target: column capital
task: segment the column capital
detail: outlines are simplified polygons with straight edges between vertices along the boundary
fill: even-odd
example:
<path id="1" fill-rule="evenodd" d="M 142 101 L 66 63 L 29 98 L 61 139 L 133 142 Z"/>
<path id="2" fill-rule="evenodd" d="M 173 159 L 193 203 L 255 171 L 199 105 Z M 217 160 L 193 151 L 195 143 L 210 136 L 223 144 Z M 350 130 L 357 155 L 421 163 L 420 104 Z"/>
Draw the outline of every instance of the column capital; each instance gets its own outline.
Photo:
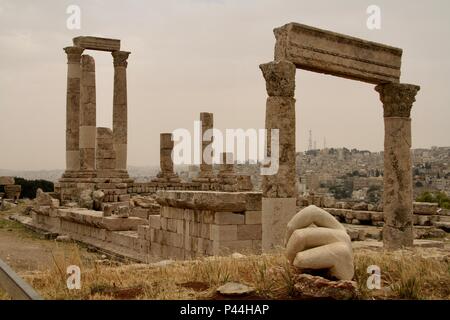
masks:
<path id="1" fill-rule="evenodd" d="M 81 59 L 81 56 L 84 50 L 85 49 L 80 47 L 74 46 L 67 46 L 69 47 L 65 47 L 64 50 L 67 55 L 68 61 L 68 63 L 80 63 Z"/>
<path id="2" fill-rule="evenodd" d="M 412 105 L 415 101 L 415 97 L 417 93 L 420 89 L 420 86 L 408 84 L 392 83 L 382 84 L 376 86 L 375 89 L 380 95 L 380 99 L 383 104 L 384 112 L 384 117 L 402 117 L 409 118 Z"/>
<path id="3" fill-rule="evenodd" d="M 284 61 L 273 61 L 259 66 L 261 70 L 266 81 L 266 88 L 268 96 L 294 97 L 295 91 L 295 82 L 296 66 L 292 62 L 283 60 Z"/>
<path id="4" fill-rule="evenodd" d="M 114 67 L 127 67 L 127 60 L 131 52 L 123 51 L 113 51 L 111 53 L 113 57 L 113 61 Z"/>

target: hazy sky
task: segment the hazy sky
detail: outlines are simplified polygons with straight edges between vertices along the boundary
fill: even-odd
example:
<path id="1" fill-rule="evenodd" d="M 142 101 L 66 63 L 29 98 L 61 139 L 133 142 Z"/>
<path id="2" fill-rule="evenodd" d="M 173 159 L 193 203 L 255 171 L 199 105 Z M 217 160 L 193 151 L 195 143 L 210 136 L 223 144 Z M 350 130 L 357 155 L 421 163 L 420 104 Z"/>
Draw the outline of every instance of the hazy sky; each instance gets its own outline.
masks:
<path id="1" fill-rule="evenodd" d="M 421 90 L 413 107 L 413 147 L 450 146 L 450 5 L 449 1 L 315 0 L 257 0 L 87 1 L 52 1 L 0 0 L 0 169 L 53 169 L 65 167 L 65 103 L 67 59 L 62 47 L 71 45 L 71 38 L 81 35 L 92 35 L 122 39 L 122 50 L 132 51 L 128 63 L 128 165 L 151 165 L 159 163 L 159 133 L 181 128 L 191 129 L 202 111 L 214 112 L 216 128 L 263 128 L 266 96 L 264 79 L 257 65 L 273 60 L 274 28 L 289 22 L 297 22 L 403 48 L 402 82 L 421 85 Z M 297 130 L 297 150 L 305 150 L 308 145 L 308 130 L 312 130 L 318 147 L 322 147 L 325 136 L 328 147 L 347 147 L 379 151 L 383 149 L 383 128 L 382 107 L 378 95 L 369 84 L 298 70 L 296 94 Z M 110 53 L 87 51 L 96 58 L 97 86 L 97 126 L 112 126 L 113 65 Z M 380 5 L 382 15 L 382 30 L 368 30 L 366 8 L 372 4 Z M 68 30 L 66 9 L 71 3 L 81 7 L 81 30 Z"/>

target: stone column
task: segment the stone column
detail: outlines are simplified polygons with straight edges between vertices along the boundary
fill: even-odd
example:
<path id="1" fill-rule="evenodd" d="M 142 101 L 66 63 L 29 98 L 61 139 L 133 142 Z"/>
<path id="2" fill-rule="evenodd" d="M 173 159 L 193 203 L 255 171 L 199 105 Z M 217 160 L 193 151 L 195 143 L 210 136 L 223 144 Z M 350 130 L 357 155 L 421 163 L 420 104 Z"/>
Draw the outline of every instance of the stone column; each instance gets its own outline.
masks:
<path id="1" fill-rule="evenodd" d="M 157 176 L 158 177 L 152 181 L 159 182 L 179 182 L 181 181 L 178 176 L 174 171 L 174 166 L 172 156 L 172 152 L 174 147 L 174 143 L 172 139 L 172 133 L 160 133 L 160 171 Z"/>
<path id="2" fill-rule="evenodd" d="M 286 61 L 277 61 L 259 65 L 266 82 L 266 88 L 268 96 L 266 104 L 266 116 L 265 125 L 267 132 L 267 152 L 270 157 L 273 146 L 271 142 L 271 129 L 279 129 L 279 169 L 275 175 L 263 175 L 262 187 L 263 191 L 262 208 L 262 248 L 263 252 L 269 252 L 284 245 L 285 232 L 288 222 L 296 212 L 296 189 L 295 146 L 295 78 L 296 68 L 293 63 Z"/>
<path id="3" fill-rule="evenodd" d="M 202 124 L 201 137 L 202 147 L 201 152 L 202 152 L 201 156 L 201 160 L 199 177 L 202 178 L 208 178 L 213 176 L 213 171 L 212 160 L 211 158 L 208 165 L 207 161 L 203 157 L 205 149 L 212 143 L 212 140 L 208 141 L 203 140 L 203 135 L 207 130 L 212 129 L 213 129 L 213 114 L 211 113 L 202 112 L 201 114 L 200 112 L 200 120 Z"/>
<path id="4" fill-rule="evenodd" d="M 383 242 L 385 247 L 389 249 L 396 249 L 407 246 L 412 246 L 414 237 L 413 232 L 413 198 L 411 148 L 411 124 L 410 111 L 416 95 L 420 88 L 419 86 L 404 84 L 390 83 L 376 86 L 376 90 L 380 95 L 384 110 L 385 137 L 384 144 L 384 187 L 383 198 L 384 218 L 385 224 L 383 230 Z"/>
<path id="5" fill-rule="evenodd" d="M 116 170 L 127 170 L 127 80 L 126 76 L 127 60 L 130 52 L 120 51 L 113 51 L 112 54 L 113 58 L 114 70 L 113 116 L 113 124 L 114 146 L 116 153 Z"/>
<path id="6" fill-rule="evenodd" d="M 95 164 L 96 127 L 96 96 L 95 73 L 95 63 L 94 58 L 88 55 L 82 55 L 81 62 L 81 68 L 80 113 L 79 141 L 80 157 L 80 171 L 94 171 L 96 167 Z"/>
<path id="7" fill-rule="evenodd" d="M 70 46 L 63 49 L 67 55 L 68 62 L 67 77 L 66 106 L 66 171 L 76 171 L 80 169 L 79 146 L 79 123 L 80 101 L 80 95 L 81 59 L 81 55 L 84 49 L 79 47 Z"/>

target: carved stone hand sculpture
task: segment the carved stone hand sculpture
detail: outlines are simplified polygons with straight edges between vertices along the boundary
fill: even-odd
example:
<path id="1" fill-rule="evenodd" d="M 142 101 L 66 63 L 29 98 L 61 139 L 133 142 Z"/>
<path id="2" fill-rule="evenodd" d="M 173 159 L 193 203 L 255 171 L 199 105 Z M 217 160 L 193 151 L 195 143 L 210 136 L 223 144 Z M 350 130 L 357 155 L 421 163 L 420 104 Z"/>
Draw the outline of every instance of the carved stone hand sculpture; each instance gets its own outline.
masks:
<path id="1" fill-rule="evenodd" d="M 293 266 L 305 270 L 328 270 L 328 275 L 336 278 L 340 280 L 352 280 L 354 273 L 353 258 L 351 240 L 344 227 L 330 214 L 322 209 L 312 205 L 303 209 L 294 216 L 288 223 L 286 237 L 287 242 L 286 247 L 287 258 Z"/>

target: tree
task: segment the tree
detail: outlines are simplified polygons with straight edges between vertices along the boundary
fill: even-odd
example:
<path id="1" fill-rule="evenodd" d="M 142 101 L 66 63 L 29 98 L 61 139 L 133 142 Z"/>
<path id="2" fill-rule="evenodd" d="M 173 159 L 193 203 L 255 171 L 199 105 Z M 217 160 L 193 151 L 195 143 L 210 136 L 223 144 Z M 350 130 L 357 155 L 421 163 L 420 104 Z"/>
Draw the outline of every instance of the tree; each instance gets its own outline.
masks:
<path id="1" fill-rule="evenodd" d="M 54 183 L 50 181 L 40 179 L 38 180 L 29 180 L 19 177 L 15 177 L 15 184 L 20 185 L 21 187 L 21 198 L 35 199 L 36 195 L 37 188 L 41 188 L 44 192 L 53 192 L 54 190 Z"/>
<path id="2" fill-rule="evenodd" d="M 416 201 L 421 202 L 433 203 L 437 203 L 440 208 L 449 209 L 450 209 L 450 199 L 445 193 L 441 192 L 437 192 L 433 193 L 429 192 L 423 192 L 416 200 Z"/>

